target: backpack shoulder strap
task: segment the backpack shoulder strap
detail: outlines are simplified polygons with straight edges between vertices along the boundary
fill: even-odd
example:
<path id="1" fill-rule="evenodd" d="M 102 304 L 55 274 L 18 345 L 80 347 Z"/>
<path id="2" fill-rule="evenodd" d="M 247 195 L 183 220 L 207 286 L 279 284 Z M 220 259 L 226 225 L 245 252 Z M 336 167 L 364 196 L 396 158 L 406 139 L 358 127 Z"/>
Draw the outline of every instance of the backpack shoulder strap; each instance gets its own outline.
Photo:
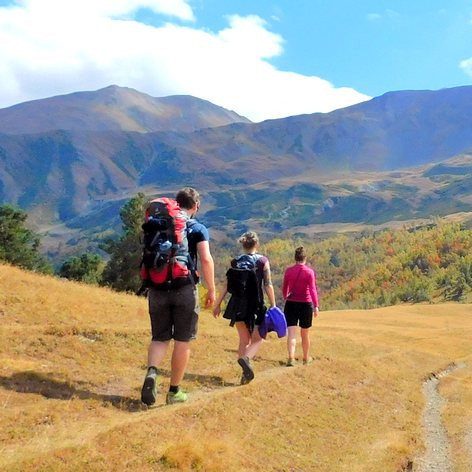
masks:
<path id="1" fill-rule="evenodd" d="M 192 231 L 193 227 L 194 226 L 199 222 L 194 218 L 192 218 L 188 217 L 186 221 L 187 230 L 190 231 Z"/>

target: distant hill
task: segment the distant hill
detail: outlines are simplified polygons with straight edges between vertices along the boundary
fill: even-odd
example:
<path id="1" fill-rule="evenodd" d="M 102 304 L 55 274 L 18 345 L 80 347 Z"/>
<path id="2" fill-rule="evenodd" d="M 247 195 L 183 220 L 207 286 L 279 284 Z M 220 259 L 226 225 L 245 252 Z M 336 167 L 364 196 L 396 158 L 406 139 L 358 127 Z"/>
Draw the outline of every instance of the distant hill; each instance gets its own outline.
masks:
<path id="1" fill-rule="evenodd" d="M 462 155 L 439 163 L 387 172 L 350 172 L 328 176 L 318 176 L 311 174 L 250 185 L 213 190 L 209 194 L 214 202 L 214 207 L 205 215 L 208 221 L 220 227 L 234 228 L 234 234 L 253 227 L 262 233 L 313 234 L 319 232 L 330 233 L 343 224 L 360 223 L 380 225 L 393 221 L 404 221 L 446 215 L 459 212 L 472 212 L 472 155 Z"/>
<path id="2" fill-rule="evenodd" d="M 11 134 L 27 134 L 47 132 L 60 129 L 78 131 L 101 131 L 105 130 L 146 132 L 163 130 L 187 132 L 202 128 L 226 125 L 235 122 L 251 122 L 234 112 L 215 105 L 207 101 L 190 96 L 174 96 L 155 98 L 132 89 L 113 85 L 103 89 L 91 92 L 80 92 L 23 103 L 0 110 L 0 133 Z"/>
<path id="3" fill-rule="evenodd" d="M 219 161 L 219 169 L 226 175 L 240 175 L 250 182 L 290 175 L 302 175 L 307 171 L 328 174 L 350 171 L 376 171 L 391 170 L 439 161 L 472 150 L 472 85 L 436 91 L 408 91 L 392 92 L 365 102 L 328 113 L 296 116 L 252 124 L 233 124 L 222 128 L 202 130 L 188 135 L 183 143 L 178 136 L 166 141 L 169 146 L 176 147 L 178 157 L 184 161 L 191 160 L 196 155 L 214 165 Z"/>
<path id="4" fill-rule="evenodd" d="M 134 90 L 113 86 L 94 92 L 84 92 L 17 105 L 0 111 L 0 197 L 0 201 L 19 205 L 30 213 L 32 223 L 69 246 L 77 244 L 79 238 L 93 239 L 97 233 L 112 231 L 119 227 L 118 208 L 139 190 L 152 194 L 172 193 L 183 185 L 195 185 L 205 196 L 203 218 L 215 228 L 232 235 L 249 226 L 268 232 L 290 230 L 308 232 L 307 226 L 312 224 L 351 223 L 382 224 L 392 220 L 401 220 L 472 211 L 471 151 L 472 147 L 472 86 L 434 91 L 410 91 L 392 92 L 366 102 L 325 114 L 304 115 L 253 123 L 225 109 L 193 97 L 153 98 Z"/>

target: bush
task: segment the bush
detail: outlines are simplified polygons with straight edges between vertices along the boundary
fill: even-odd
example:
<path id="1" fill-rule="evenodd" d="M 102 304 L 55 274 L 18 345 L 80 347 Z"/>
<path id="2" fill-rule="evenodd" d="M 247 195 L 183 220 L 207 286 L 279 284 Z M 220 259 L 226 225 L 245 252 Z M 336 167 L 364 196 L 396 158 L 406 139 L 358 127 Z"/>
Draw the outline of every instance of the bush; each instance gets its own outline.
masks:
<path id="1" fill-rule="evenodd" d="M 97 255 L 88 254 L 84 254 L 79 257 L 72 257 L 65 261 L 59 271 L 59 275 L 68 279 L 93 284 L 98 284 L 101 280 L 103 269 L 105 264 L 101 257 Z"/>

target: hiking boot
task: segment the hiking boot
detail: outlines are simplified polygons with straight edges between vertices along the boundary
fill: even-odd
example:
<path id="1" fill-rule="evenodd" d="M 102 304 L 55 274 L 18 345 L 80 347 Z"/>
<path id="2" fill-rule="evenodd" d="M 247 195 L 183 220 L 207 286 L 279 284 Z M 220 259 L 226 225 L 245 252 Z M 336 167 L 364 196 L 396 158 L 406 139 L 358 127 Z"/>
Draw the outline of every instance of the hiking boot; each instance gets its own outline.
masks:
<path id="1" fill-rule="evenodd" d="M 290 359 L 290 357 L 287 361 L 286 366 L 289 367 L 294 367 L 295 365 L 295 361 L 294 359 Z"/>
<path id="2" fill-rule="evenodd" d="M 155 403 L 157 394 L 157 387 L 158 375 L 156 367 L 149 367 L 147 371 L 141 393 L 141 402 L 149 406 L 153 405 Z"/>
<path id="3" fill-rule="evenodd" d="M 313 357 L 309 357 L 308 359 L 304 359 L 303 361 L 303 365 L 308 365 L 312 363 L 313 363 L 314 360 Z"/>
<path id="4" fill-rule="evenodd" d="M 238 359 L 238 363 L 241 367 L 243 371 L 243 377 L 245 378 L 245 382 L 244 384 L 248 383 L 254 379 L 254 372 L 250 364 L 250 362 L 249 358 L 245 356 Z"/>
<path id="5" fill-rule="evenodd" d="M 176 393 L 172 392 L 168 392 L 167 396 L 166 397 L 166 404 L 170 404 L 181 403 L 186 402 L 188 399 L 188 395 L 183 390 L 179 389 Z"/>
<path id="6" fill-rule="evenodd" d="M 245 385 L 249 383 L 251 381 L 245 377 L 244 372 L 241 377 L 240 384 L 241 385 Z"/>

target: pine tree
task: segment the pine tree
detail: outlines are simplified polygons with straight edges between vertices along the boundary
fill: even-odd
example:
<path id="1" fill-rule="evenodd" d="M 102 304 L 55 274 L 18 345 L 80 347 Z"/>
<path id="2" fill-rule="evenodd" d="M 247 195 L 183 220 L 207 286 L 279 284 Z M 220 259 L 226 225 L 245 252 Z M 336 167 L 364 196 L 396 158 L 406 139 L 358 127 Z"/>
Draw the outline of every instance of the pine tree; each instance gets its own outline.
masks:
<path id="1" fill-rule="evenodd" d="M 21 210 L 7 204 L 0 206 L 0 260 L 27 269 L 47 273 L 51 273 L 52 269 L 39 252 L 40 237 L 34 232 L 26 227 L 27 214 Z"/>
<path id="2" fill-rule="evenodd" d="M 139 276 L 139 267 L 142 253 L 141 234 L 141 226 L 143 222 L 144 211 L 148 200 L 145 194 L 139 192 L 125 204 L 120 211 L 120 217 L 122 221 L 122 227 L 123 233 L 119 240 L 115 241 L 110 241 L 105 245 L 104 250 L 110 254 L 110 258 L 103 271 L 101 284 L 109 286 L 119 291 L 129 291 L 136 292 L 141 284 Z"/>

